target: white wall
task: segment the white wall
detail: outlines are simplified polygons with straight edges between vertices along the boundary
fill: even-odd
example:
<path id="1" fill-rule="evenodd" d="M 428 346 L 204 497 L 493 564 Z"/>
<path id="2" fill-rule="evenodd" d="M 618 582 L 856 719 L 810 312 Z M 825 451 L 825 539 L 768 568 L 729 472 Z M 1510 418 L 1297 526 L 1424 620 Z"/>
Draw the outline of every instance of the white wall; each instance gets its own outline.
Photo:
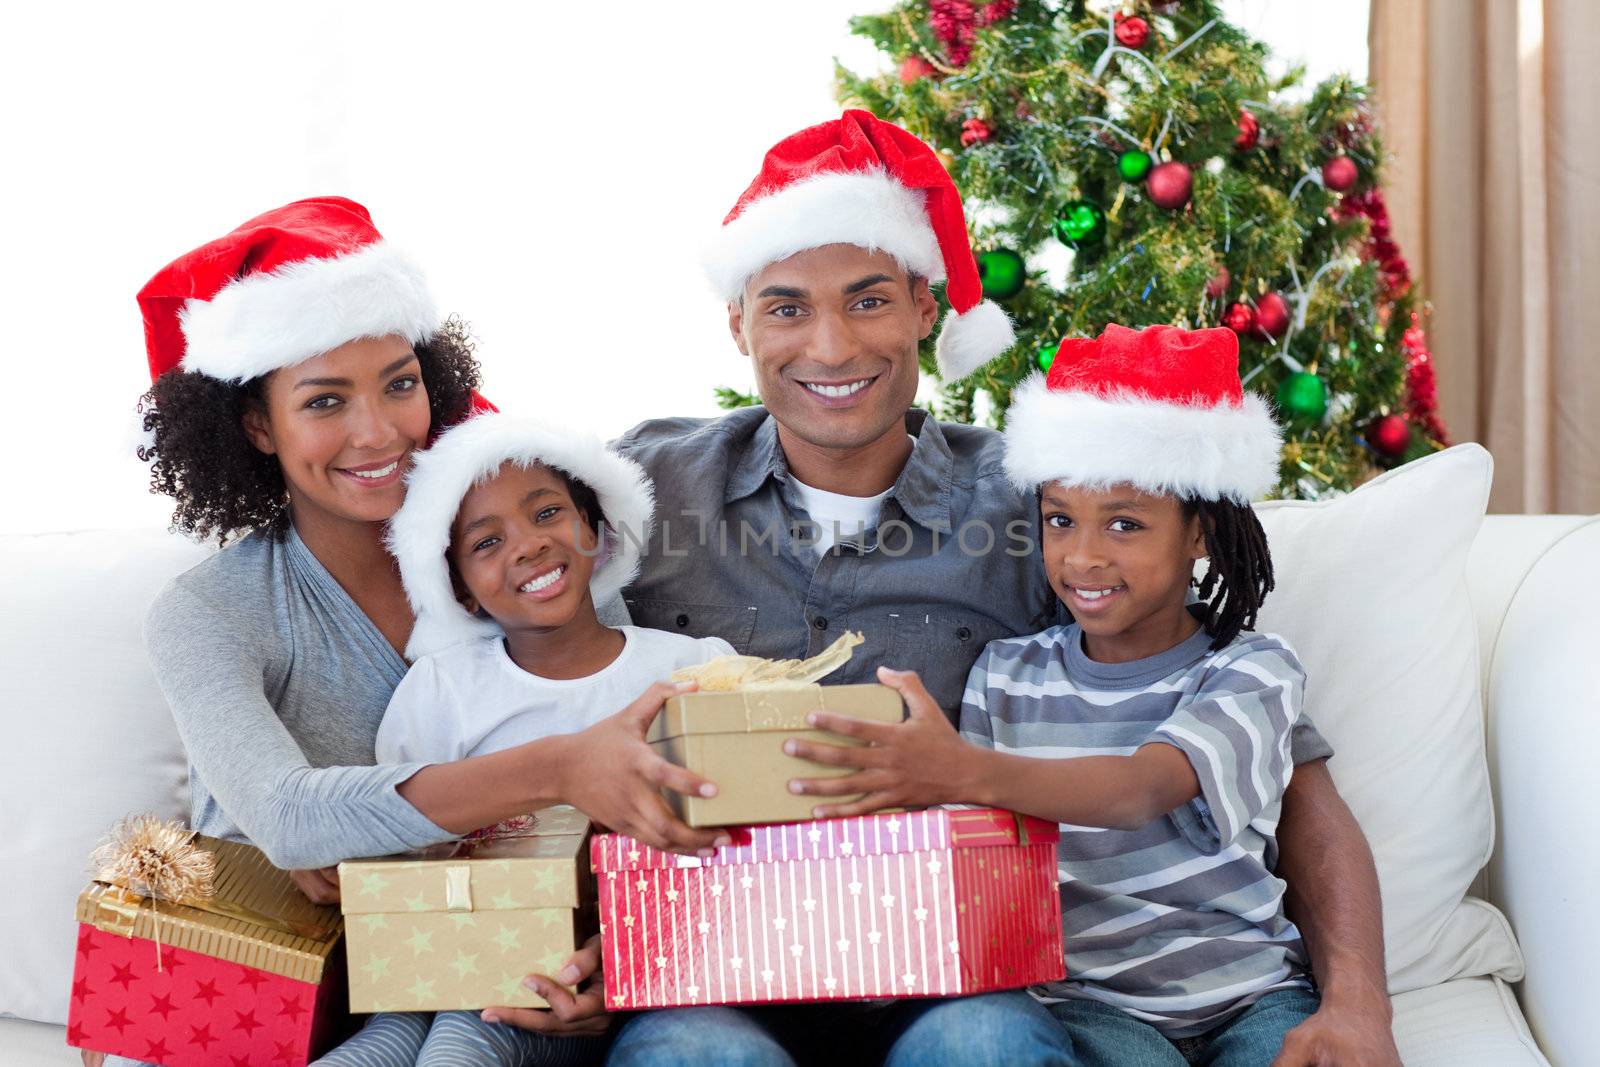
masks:
<path id="1" fill-rule="evenodd" d="M 174 3 L 8 5 L 0 20 L 6 58 L 0 64 L 0 192 L 5 214 L 0 296 L 5 309 L 9 444 L 0 455 L 0 531 L 161 525 L 169 512 L 129 453 L 133 401 L 148 384 L 135 291 L 162 264 L 266 208 L 309 194 L 343 193 L 366 203 L 383 231 L 427 266 L 443 307 L 463 313 L 479 334 L 488 394 L 504 407 L 580 420 L 609 435 L 653 414 L 714 414 L 713 385 L 748 387 L 751 379 L 697 270 L 694 257 L 777 136 L 838 111 L 830 93 L 833 55 L 862 70 L 880 62 L 845 26 L 871 0 L 461 3 L 325 0 L 257 5 Z M 1365 67 L 1365 1 L 1315 5 L 1234 0 L 1239 19 L 1295 55 L 1316 54 L 1318 66 Z"/>

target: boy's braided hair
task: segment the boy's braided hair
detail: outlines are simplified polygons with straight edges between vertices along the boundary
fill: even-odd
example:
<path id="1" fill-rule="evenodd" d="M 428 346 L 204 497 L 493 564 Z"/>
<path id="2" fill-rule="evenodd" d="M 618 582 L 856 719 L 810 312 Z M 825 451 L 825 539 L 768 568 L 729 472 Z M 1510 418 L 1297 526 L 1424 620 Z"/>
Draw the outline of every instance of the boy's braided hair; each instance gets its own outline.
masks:
<path id="1" fill-rule="evenodd" d="M 1201 620 L 1204 629 L 1213 639 L 1211 648 L 1218 651 L 1234 641 L 1242 631 L 1253 629 L 1266 594 L 1274 588 L 1274 573 L 1266 535 L 1252 507 L 1225 499 L 1215 501 L 1187 498 L 1180 502 L 1185 519 L 1199 516 L 1209 558 L 1207 571 L 1199 584 L 1199 595 L 1207 608 Z"/>

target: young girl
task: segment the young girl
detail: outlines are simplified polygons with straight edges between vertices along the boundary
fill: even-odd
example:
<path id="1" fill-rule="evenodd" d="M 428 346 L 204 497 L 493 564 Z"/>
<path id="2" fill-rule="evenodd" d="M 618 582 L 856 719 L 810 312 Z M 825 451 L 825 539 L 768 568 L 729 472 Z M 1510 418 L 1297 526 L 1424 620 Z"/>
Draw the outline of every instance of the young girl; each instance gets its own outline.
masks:
<path id="1" fill-rule="evenodd" d="M 1046 379 L 1026 383 L 1008 414 L 1006 467 L 1014 482 L 1040 496 L 1046 577 L 1077 622 L 988 644 L 969 676 L 960 717 L 961 744 L 913 674 L 881 673 L 906 695 L 912 718 L 902 726 L 850 731 L 878 745 L 863 774 L 828 783 L 795 783 L 807 792 L 876 788 L 860 805 L 820 810 L 839 815 L 893 803 L 969 802 L 1009 808 L 1063 823 L 1059 855 L 1068 978 L 1034 991 L 1066 1026 L 1079 1065 L 1268 1065 L 1288 1032 L 1318 1008 L 1300 935 L 1284 913 L 1274 834 L 1290 771 L 1289 732 L 1301 715 L 1304 675 L 1294 652 L 1278 637 L 1248 632 L 1273 578 L 1265 536 L 1247 502 L 1276 483 L 1279 431 L 1260 399 L 1243 394 L 1237 371 L 1237 340 L 1229 330 L 1127 329 L 1113 325 L 1098 339 L 1064 341 Z M 1188 602 L 1195 563 L 1210 560 L 1197 603 Z M 819 725 L 839 730 L 839 721 L 819 714 Z"/>
<path id="2" fill-rule="evenodd" d="M 650 521 L 653 493 L 641 469 L 596 441 L 500 414 L 485 414 L 452 428 L 415 459 L 404 503 L 390 524 L 388 539 L 417 622 L 406 651 L 416 662 L 394 692 L 376 736 L 378 763 L 445 763 L 584 732 L 678 668 L 734 651 L 725 641 L 628 626 L 614 629 L 599 622 L 594 601 L 616 595 L 635 574 Z M 321 1062 L 330 1065 L 497 1063 L 546 1065 L 598 1061 L 604 1041 L 577 1037 L 556 1039 L 498 1023 L 496 1011 L 376 1015 L 359 1035 Z M 601 778 L 614 769 L 595 765 L 590 771 Z"/>

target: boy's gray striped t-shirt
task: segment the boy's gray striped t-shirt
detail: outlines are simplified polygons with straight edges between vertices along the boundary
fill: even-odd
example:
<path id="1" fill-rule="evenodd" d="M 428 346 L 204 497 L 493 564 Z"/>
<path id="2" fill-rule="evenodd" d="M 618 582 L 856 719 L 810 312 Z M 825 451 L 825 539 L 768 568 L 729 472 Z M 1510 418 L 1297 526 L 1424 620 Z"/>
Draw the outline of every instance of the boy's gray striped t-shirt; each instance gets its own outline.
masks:
<path id="1" fill-rule="evenodd" d="M 1213 1030 L 1270 990 L 1309 987 L 1308 960 L 1298 931 L 1282 911 L 1283 882 L 1273 874 L 1281 798 L 1291 775 L 1290 733 L 1301 712 L 1305 674 L 1293 650 L 1278 636 L 1247 633 L 1216 653 L 1204 631 L 1158 656 L 1117 665 L 1093 661 L 1084 653 L 1078 625 L 989 643 L 969 674 L 959 725 L 965 738 L 996 750 L 1043 758 L 1131 754 L 1147 742 L 1169 743 L 1187 755 L 1201 784 L 1202 796 L 1135 832 L 1062 825 L 1059 852 L 1060 893 L 1066 945 L 1067 980 L 1034 989 L 1043 1000 L 1082 998 L 1113 1004 L 1176 1039 Z"/>

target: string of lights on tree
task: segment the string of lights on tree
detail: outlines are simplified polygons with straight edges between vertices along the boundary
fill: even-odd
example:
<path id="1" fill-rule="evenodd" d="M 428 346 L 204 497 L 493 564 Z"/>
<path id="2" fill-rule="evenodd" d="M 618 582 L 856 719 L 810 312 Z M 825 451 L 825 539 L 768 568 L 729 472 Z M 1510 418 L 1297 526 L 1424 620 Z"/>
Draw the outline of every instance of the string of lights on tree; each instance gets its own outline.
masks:
<path id="1" fill-rule="evenodd" d="M 1211 0 L 1149 2 L 906 0 L 886 13 L 855 18 L 851 25 L 895 60 L 893 72 L 868 78 L 837 68 L 839 99 L 902 125 L 937 148 L 967 201 L 986 294 L 1002 303 L 1018 325 L 1019 343 L 1010 354 L 966 380 L 941 383 L 935 408 L 941 418 L 1002 424 L 1011 392 L 1026 376 L 1048 366 L 1062 337 L 1096 335 L 1108 323 L 1227 327 L 1239 334 L 1244 382 L 1273 399 L 1286 428 L 1280 493 L 1308 499 L 1350 488 L 1374 472 L 1446 445 L 1421 312 L 1409 268 L 1393 241 L 1380 187 L 1382 153 L 1363 85 L 1341 75 L 1297 95 L 1300 71 L 1276 78 L 1267 74 L 1268 49 L 1228 22 Z M 922 362 L 934 373 L 931 344 Z"/>

